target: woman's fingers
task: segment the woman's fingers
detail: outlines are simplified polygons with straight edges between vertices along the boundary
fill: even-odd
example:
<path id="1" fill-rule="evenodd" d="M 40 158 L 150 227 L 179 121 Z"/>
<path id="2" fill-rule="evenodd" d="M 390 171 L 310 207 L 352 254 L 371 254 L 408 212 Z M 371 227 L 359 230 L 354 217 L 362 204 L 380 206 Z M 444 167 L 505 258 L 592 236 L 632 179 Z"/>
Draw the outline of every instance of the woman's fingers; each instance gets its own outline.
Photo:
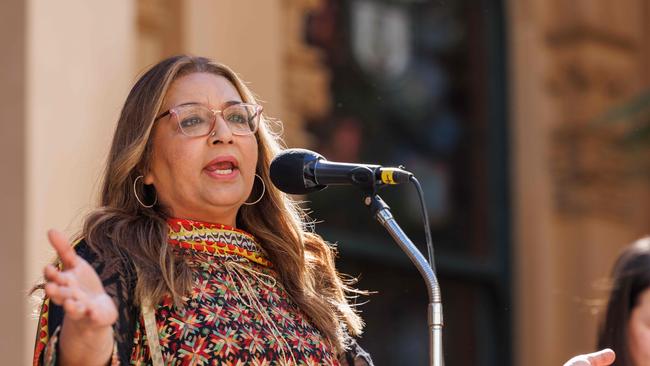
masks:
<path id="1" fill-rule="evenodd" d="M 88 311 L 87 315 L 94 323 L 102 325 L 110 325 L 114 323 L 117 319 L 118 315 L 117 310 L 115 304 L 111 298 L 106 294 L 100 296 L 93 301 L 93 306 L 88 308 Z"/>
<path id="2" fill-rule="evenodd" d="M 53 283 L 48 283 L 45 287 L 45 292 L 47 297 L 53 300 L 56 304 L 60 305 L 66 301 L 64 300 L 70 299 L 83 302 L 87 301 L 87 296 L 84 292 L 77 288 L 65 286 L 61 286 L 57 284 Z"/>
<path id="3" fill-rule="evenodd" d="M 45 286 L 45 295 L 54 303 L 63 307 L 67 317 L 73 320 L 90 320 L 89 324 L 100 325 L 111 325 L 116 321 L 118 316 L 115 304 L 108 294 L 104 293 L 97 295 L 91 295 L 76 285 L 77 281 L 71 274 L 59 272 L 55 268 L 45 269 L 46 275 L 49 279 Z M 69 285 L 63 285 L 60 283 L 71 284 Z"/>
<path id="4" fill-rule="evenodd" d="M 70 243 L 64 235 L 55 229 L 50 229 L 47 234 L 50 242 L 52 246 L 56 251 L 66 269 L 73 268 L 76 264 L 78 260 L 78 256 L 74 251 Z"/>
<path id="5" fill-rule="evenodd" d="M 116 305 L 104 290 L 101 280 L 91 266 L 77 254 L 66 238 L 59 232 L 51 229 L 48 233 L 48 238 L 52 246 L 56 251 L 63 265 L 63 270 L 51 265 L 46 266 L 43 271 L 46 281 L 45 290 L 46 296 L 50 298 L 52 302 L 62 307 L 68 319 L 78 322 L 84 326 L 104 326 L 114 324 L 118 317 Z"/>
<path id="6" fill-rule="evenodd" d="M 45 293 L 55 304 L 62 306 L 67 318 L 82 323 L 86 326 L 102 326 L 114 324 L 118 317 L 117 310 L 114 302 L 104 290 L 101 280 L 95 271 L 87 262 L 77 255 L 67 239 L 59 232 L 51 229 L 48 233 L 49 241 L 57 253 L 63 265 L 63 271 L 51 265 L 46 266 L 43 272 L 46 280 Z"/>
<path id="7" fill-rule="evenodd" d="M 60 271 L 52 265 L 47 265 L 44 270 L 44 276 L 47 281 L 55 283 L 61 286 L 77 286 L 77 281 L 75 276 L 69 272 L 64 271 Z"/>
<path id="8" fill-rule="evenodd" d="M 53 283 L 47 283 L 45 286 L 45 293 L 48 298 L 52 300 L 55 304 L 60 305 L 61 305 L 66 298 L 62 296 L 59 290 L 60 285 L 59 287 L 57 284 Z"/>
<path id="9" fill-rule="evenodd" d="M 77 289 L 59 285 L 52 283 L 48 283 L 45 287 L 46 295 L 56 304 L 62 306 L 67 316 L 74 320 L 88 319 L 97 325 L 109 325 L 114 323 L 117 319 L 117 313 L 114 304 L 108 295 L 103 295 L 98 298 L 89 298 L 84 292 Z"/>
<path id="10" fill-rule="evenodd" d="M 52 299 L 56 304 L 60 305 L 64 303 L 66 299 L 73 299 L 79 301 L 87 301 L 88 295 L 79 285 L 74 275 L 68 272 L 60 272 L 53 266 L 49 265 L 44 268 L 44 275 L 47 281 L 45 288 L 46 296 Z"/>
<path id="11" fill-rule="evenodd" d="M 76 300 L 72 294 L 71 290 L 69 288 L 52 283 L 48 283 L 45 287 L 45 292 L 47 297 L 51 299 L 55 304 L 60 305 L 64 305 L 65 301 L 69 299 Z"/>
<path id="12" fill-rule="evenodd" d="M 60 275 L 59 269 L 50 264 L 45 267 L 43 272 L 45 280 L 49 282 L 53 282 L 61 285 L 65 285 L 66 284 L 62 283 L 63 279 Z"/>
<path id="13" fill-rule="evenodd" d="M 67 298 L 63 304 L 63 307 L 67 317 L 75 320 L 79 320 L 83 318 L 87 315 L 87 306 L 83 302 L 75 300 L 71 298 Z"/>

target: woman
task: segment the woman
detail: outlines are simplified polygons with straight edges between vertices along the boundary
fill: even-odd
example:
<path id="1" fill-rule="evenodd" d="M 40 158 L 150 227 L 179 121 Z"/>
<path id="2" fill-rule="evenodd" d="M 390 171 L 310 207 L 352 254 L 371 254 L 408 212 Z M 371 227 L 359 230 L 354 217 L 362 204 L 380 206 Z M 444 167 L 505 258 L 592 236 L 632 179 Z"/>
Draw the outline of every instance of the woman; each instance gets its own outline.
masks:
<path id="1" fill-rule="evenodd" d="M 613 287 L 607 307 L 605 319 L 599 331 L 598 342 L 598 348 L 608 348 L 594 354 L 578 356 L 565 364 L 567 366 L 603 366 L 607 365 L 628 366 L 635 366 L 650 365 L 650 237 L 646 237 L 635 242 L 623 251 L 616 262 L 612 273 Z"/>
<path id="2" fill-rule="evenodd" d="M 306 218 L 293 202 L 269 183 L 269 162 L 279 150 L 278 137 L 272 133 L 252 93 L 230 68 L 200 57 L 176 56 L 162 61 L 143 74 L 127 97 L 116 129 L 103 182 L 101 207 L 90 214 L 74 249 L 60 233 L 52 231 L 47 234 L 60 259 L 59 268 L 48 266 L 44 269 L 46 299 L 43 305 L 33 364 L 87 365 L 144 364 L 163 365 L 254 364 L 267 365 L 322 364 L 371 365 L 370 357 L 358 347 L 352 337 L 361 334 L 363 322 L 346 299 L 346 292 L 359 293 L 341 280 L 334 267 L 332 249 L 318 236 L 308 231 Z"/>

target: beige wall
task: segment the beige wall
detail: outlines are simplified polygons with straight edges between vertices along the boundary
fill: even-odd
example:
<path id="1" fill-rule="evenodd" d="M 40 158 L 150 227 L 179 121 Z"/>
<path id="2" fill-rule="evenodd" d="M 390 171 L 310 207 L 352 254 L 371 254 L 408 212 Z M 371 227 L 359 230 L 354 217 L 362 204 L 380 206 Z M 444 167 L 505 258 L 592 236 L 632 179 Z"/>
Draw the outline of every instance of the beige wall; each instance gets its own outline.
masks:
<path id="1" fill-rule="evenodd" d="M 53 1 L 29 0 L 24 31 L 27 35 L 26 60 L 25 129 L 24 148 L 20 155 L 25 159 L 24 234 L 22 289 L 29 288 L 40 275 L 42 266 L 53 256 L 45 236 L 47 228 L 57 228 L 71 235 L 77 231 L 82 217 L 95 202 L 95 193 L 112 132 L 124 98 L 134 77 L 134 2 L 90 2 L 82 0 Z M 31 357 L 34 339 L 35 321 L 29 321 L 24 332 L 22 350 L 23 361 L 14 364 L 26 364 Z M 22 314 L 29 314 L 30 303 Z"/>
<path id="2" fill-rule="evenodd" d="M 233 67 L 261 99 L 261 103 L 269 116 L 282 119 L 285 102 L 282 88 L 285 77 L 284 58 L 285 37 L 282 33 L 282 0 L 221 0 L 217 2 L 210 0 L 190 0 L 183 3 L 183 51 L 197 55 L 207 56 Z"/>

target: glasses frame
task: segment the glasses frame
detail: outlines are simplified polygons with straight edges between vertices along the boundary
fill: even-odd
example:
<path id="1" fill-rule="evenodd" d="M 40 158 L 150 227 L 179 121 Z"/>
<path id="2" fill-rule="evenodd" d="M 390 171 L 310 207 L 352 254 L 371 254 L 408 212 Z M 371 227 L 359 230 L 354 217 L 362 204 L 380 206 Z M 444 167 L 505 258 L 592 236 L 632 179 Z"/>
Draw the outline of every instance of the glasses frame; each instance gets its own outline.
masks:
<path id="1" fill-rule="evenodd" d="M 251 103 L 237 103 L 231 104 L 219 110 L 213 109 L 206 105 L 198 103 L 189 103 L 187 104 L 183 104 L 173 107 L 162 113 L 154 119 L 154 123 L 160 119 L 168 115 L 173 118 L 175 117 L 176 122 L 181 133 L 189 137 L 202 137 L 210 135 L 214 130 L 216 123 L 217 114 L 219 114 L 226 123 L 230 131 L 233 135 L 242 136 L 254 135 L 257 131 L 259 127 L 261 114 L 263 110 L 263 106 Z M 212 112 L 212 116 L 210 128 L 208 133 L 201 135 L 190 135 L 185 132 L 181 126 L 181 122 L 178 116 L 177 110 L 181 108 L 186 108 L 196 106 L 205 108 Z M 252 117 L 257 119 L 254 130 L 247 133 L 241 133 L 233 131 L 228 122 L 223 114 L 223 111 L 235 106 L 249 106 L 254 108 L 255 113 Z"/>

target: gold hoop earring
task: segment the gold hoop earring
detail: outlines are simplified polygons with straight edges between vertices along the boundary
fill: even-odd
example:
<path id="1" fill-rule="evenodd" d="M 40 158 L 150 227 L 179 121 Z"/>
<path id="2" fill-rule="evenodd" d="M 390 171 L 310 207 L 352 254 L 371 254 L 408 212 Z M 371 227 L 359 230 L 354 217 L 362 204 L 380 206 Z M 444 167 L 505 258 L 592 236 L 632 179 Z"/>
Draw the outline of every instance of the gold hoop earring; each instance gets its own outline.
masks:
<path id="1" fill-rule="evenodd" d="M 157 195 L 156 193 L 155 199 L 153 203 L 149 205 L 144 204 L 142 200 L 139 197 L 137 193 L 136 185 L 138 180 L 144 177 L 141 175 L 134 180 L 133 187 L 133 191 L 136 199 L 141 206 L 145 208 L 152 208 L 157 202 Z"/>
<path id="2" fill-rule="evenodd" d="M 262 193 L 258 199 L 253 202 L 247 203 L 249 202 L 245 202 L 242 204 L 247 205 L 254 205 L 258 203 L 263 197 L 265 193 L 266 189 L 266 187 L 263 179 L 257 174 L 255 174 L 255 177 L 260 179 L 259 180 L 261 181 L 262 185 Z"/>

